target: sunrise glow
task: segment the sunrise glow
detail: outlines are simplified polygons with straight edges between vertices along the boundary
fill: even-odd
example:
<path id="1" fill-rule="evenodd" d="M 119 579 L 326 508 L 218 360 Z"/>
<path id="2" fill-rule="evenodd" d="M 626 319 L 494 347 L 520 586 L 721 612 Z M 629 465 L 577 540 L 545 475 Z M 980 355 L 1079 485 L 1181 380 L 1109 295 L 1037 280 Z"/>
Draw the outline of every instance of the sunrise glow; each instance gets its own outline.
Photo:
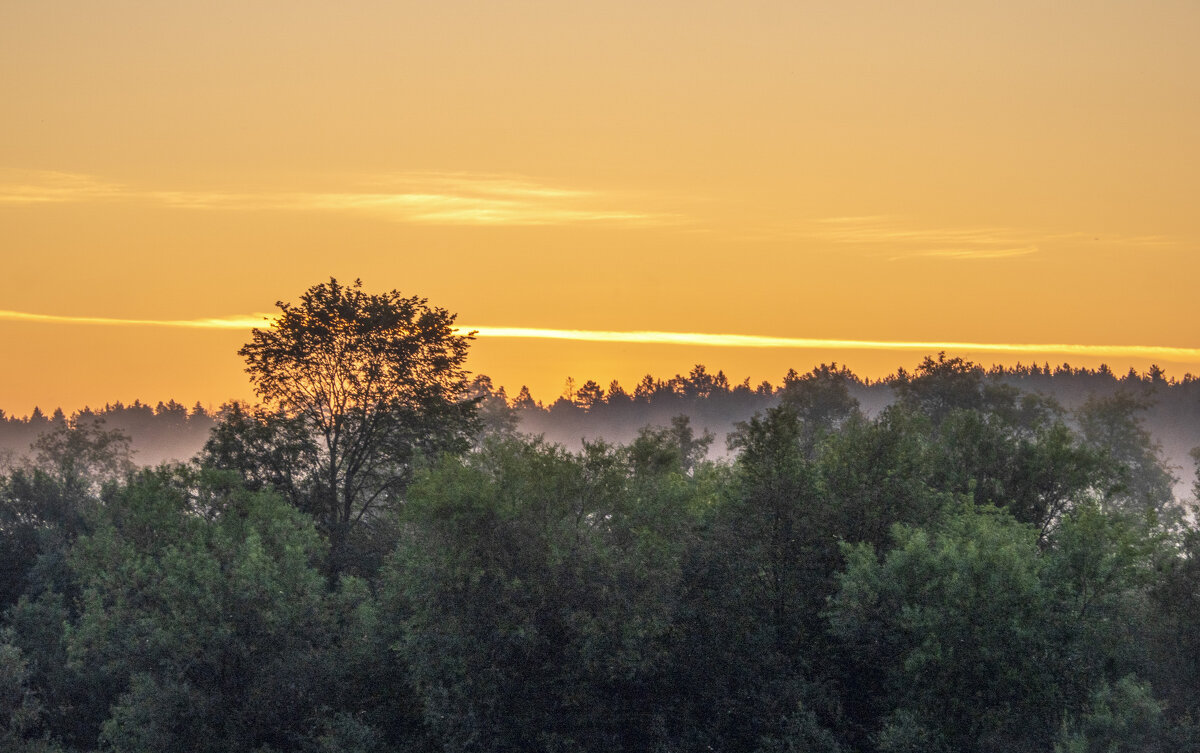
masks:
<path id="1" fill-rule="evenodd" d="M 1200 78 L 1200 5 L 1114 2 L 1081 9 L 1033 2 L 754 4 L 641 3 L 494 5 L 471 3 L 337 5 L 184 1 L 155 5 L 8 3 L 0 14 L 0 258 L 0 338 L 8 366 L 0 377 L 0 409 L 23 415 L 37 405 L 70 408 L 120 399 L 220 402 L 252 395 L 236 351 L 270 311 L 330 277 L 429 299 L 478 331 L 467 366 L 501 384 L 553 398 L 567 377 L 601 382 L 686 373 L 696 362 L 757 383 L 833 359 L 876 379 L 942 350 L 990 364 L 1055 360 L 1122 373 L 1158 365 L 1176 378 L 1200 370 L 1200 301 L 1193 289 L 1200 276 Z"/>

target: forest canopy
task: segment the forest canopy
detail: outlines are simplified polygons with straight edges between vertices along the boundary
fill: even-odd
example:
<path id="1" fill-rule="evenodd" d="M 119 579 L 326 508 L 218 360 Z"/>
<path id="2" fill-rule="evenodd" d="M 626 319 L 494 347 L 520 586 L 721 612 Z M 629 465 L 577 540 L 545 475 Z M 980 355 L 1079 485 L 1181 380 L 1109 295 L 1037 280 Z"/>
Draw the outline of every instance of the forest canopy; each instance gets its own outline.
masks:
<path id="1" fill-rule="evenodd" d="M 11 461 L 0 482 L 0 744 L 11 751 L 693 751 L 1171 751 L 1200 749 L 1200 478 L 1180 480 L 1147 425 L 1155 400 L 1173 405 L 1176 436 L 1196 436 L 1196 382 L 1040 367 L 993 371 L 942 353 L 875 385 L 834 364 L 785 376 L 781 386 L 736 384 L 701 367 L 666 382 L 649 377 L 631 391 L 587 381 L 548 407 L 464 372 L 469 339 L 453 331 L 453 314 L 397 292 L 377 295 L 331 280 L 310 289 L 241 351 L 262 402 L 208 411 L 161 405 L 142 414 L 207 437 L 190 460 L 138 467 L 118 408 L 41 419 L 26 458 Z M 566 446 L 534 430 L 560 418 L 594 438 Z M 597 438 L 633 421 L 641 422 L 618 441 Z"/>

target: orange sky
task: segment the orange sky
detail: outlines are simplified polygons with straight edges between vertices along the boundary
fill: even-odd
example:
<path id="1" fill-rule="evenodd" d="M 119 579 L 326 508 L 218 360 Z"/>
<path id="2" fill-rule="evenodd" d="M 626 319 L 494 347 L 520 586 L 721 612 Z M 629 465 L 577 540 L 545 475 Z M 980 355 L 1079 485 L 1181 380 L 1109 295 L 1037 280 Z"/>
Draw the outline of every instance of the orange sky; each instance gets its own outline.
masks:
<path id="1" fill-rule="evenodd" d="M 331 275 L 426 296 L 476 327 L 715 333 L 844 340 L 1199 347 L 1200 192 L 1200 6 L 1193 2 L 996 3 L 612 2 L 126 2 L 88 3 L 13 0 L 0 4 L 0 311 L 148 321 L 208 319 L 261 313 Z M 249 394 L 236 352 L 246 331 L 0 319 L 0 407 L 11 413 L 133 399 L 213 403 Z M 515 391 L 523 383 L 550 400 L 569 377 L 631 383 L 648 371 L 666 377 L 701 362 L 755 382 L 833 358 L 873 377 L 919 361 L 918 351 L 627 344 L 480 337 L 470 364 Z M 966 353 L 984 362 L 1045 361 L 1144 369 L 1155 360 L 1173 374 L 1200 373 L 1200 359 L 1121 352 L 1110 355 Z"/>

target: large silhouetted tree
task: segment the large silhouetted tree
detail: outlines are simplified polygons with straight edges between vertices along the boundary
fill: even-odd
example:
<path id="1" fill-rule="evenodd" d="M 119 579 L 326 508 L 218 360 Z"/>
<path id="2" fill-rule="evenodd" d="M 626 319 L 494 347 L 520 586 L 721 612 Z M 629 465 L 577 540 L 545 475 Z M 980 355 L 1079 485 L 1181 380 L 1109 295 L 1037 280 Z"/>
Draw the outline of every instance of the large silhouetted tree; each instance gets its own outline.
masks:
<path id="1" fill-rule="evenodd" d="M 310 510 L 331 539 L 333 572 L 343 568 L 349 536 L 363 523 L 372 521 L 379 509 L 397 500 L 409 481 L 414 464 L 441 452 L 467 449 L 475 421 L 475 402 L 465 395 L 468 385 L 463 365 L 471 336 L 456 333 L 453 314 L 418 297 L 405 297 L 395 290 L 381 294 L 366 293 L 359 280 L 347 287 L 333 279 L 308 289 L 297 304 L 277 303 L 280 313 L 269 327 L 253 330 L 252 340 L 239 351 L 256 390 L 268 409 L 251 418 L 251 427 L 267 461 L 278 461 L 278 442 L 293 446 L 298 439 L 309 447 L 295 454 L 306 459 L 291 494 L 293 501 Z M 210 440 L 207 456 L 217 466 L 235 467 L 251 478 L 256 471 L 254 457 L 232 457 Z M 261 476 L 279 475 L 279 468 Z"/>

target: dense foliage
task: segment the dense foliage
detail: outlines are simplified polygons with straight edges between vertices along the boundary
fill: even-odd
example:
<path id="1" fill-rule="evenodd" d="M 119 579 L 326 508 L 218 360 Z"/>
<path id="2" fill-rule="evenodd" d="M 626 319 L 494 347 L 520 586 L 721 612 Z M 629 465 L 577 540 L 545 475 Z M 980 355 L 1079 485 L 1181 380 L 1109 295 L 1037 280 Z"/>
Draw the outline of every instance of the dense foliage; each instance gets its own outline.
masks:
<path id="1" fill-rule="evenodd" d="M 238 473 L 177 465 L 133 473 L 119 434 L 79 421 L 40 441 L 38 462 L 6 476 L 0 501 L 6 567 L 4 628 L 0 636 L 0 730 L 7 750 L 762 750 L 1179 750 L 1195 744 L 1200 660 L 1200 533 L 1170 498 L 1168 481 L 1128 399 L 1097 402 L 1072 429 L 1055 405 L 930 361 L 909 380 L 896 404 L 869 420 L 829 369 L 797 379 L 782 401 L 741 426 L 732 463 L 704 461 L 709 441 L 684 419 L 645 431 L 627 446 L 589 444 L 579 454 L 503 430 L 421 472 L 391 516 L 392 552 L 371 579 L 327 576 L 328 540 L 317 519 L 267 486 L 251 491 Z"/>
<path id="2" fill-rule="evenodd" d="M 370 513 L 371 547 L 344 547 L 325 507 L 313 503 L 314 475 L 330 457 L 285 407 L 224 412 L 205 453 L 191 463 L 136 470 L 124 434 L 90 420 L 63 420 L 0 483 L 0 749 L 16 751 L 359 751 L 728 751 L 732 753 L 947 751 L 1178 751 L 1200 747 L 1200 527 L 1140 419 L 1145 404 L 1133 394 L 1097 395 L 1069 413 L 1053 399 L 1020 390 L 959 359 L 938 358 L 896 380 L 892 404 L 868 416 L 855 397 L 853 375 L 830 366 L 790 377 L 777 398 L 732 432 L 728 459 L 709 460 L 713 437 L 684 417 L 643 429 L 628 443 L 587 442 L 578 452 L 523 434 L 485 383 L 459 395 L 452 434 L 471 439 L 380 461 L 405 476 Z M 423 415 L 405 425 L 407 448 L 439 429 Z M 400 405 L 386 400 L 348 420 L 360 424 Z"/>
<path id="3" fill-rule="evenodd" d="M 524 386 L 514 395 L 485 375 L 477 375 L 469 390 L 480 399 L 479 415 L 489 432 L 509 430 L 538 435 L 578 451 L 581 438 L 627 444 L 635 439 L 640 428 L 649 424 L 666 426 L 678 415 L 687 415 L 694 425 L 716 432 L 712 454 L 722 453 L 728 433 L 755 414 L 776 406 L 785 394 L 808 382 L 811 375 L 789 371 L 778 384 L 737 382 L 698 363 L 690 372 L 663 379 L 647 375 L 630 391 L 614 380 L 605 389 L 591 379 L 578 386 L 572 378 L 559 399 L 539 403 Z M 1140 404 L 1136 414 L 1161 448 L 1169 467 L 1193 468 L 1188 452 L 1200 441 L 1200 376 L 1168 377 L 1153 364 L 1147 371 L 1118 374 L 1103 366 L 1097 369 L 1048 364 L 1027 366 L 1019 364 L 1012 367 L 970 365 L 970 370 L 991 385 L 1008 385 L 1027 393 L 1044 395 L 1071 414 L 1090 400 L 1122 399 Z M 129 436 L 136 461 L 149 467 L 169 460 L 187 460 L 203 447 L 214 425 L 247 406 L 236 403 L 207 408 L 197 403 L 190 409 L 172 400 L 152 406 L 138 401 L 128 405 L 117 402 L 96 410 L 85 408 L 70 417 L 57 408 L 48 416 L 39 409 L 24 417 L 0 413 L 0 469 L 16 464 L 40 435 L 60 428 L 72 420 L 103 420 L 109 429 L 119 429 Z M 816 370 L 841 383 L 846 395 L 872 417 L 894 401 L 901 384 L 913 376 L 902 368 L 888 378 L 873 381 L 859 377 L 844 367 L 823 365 Z"/>

